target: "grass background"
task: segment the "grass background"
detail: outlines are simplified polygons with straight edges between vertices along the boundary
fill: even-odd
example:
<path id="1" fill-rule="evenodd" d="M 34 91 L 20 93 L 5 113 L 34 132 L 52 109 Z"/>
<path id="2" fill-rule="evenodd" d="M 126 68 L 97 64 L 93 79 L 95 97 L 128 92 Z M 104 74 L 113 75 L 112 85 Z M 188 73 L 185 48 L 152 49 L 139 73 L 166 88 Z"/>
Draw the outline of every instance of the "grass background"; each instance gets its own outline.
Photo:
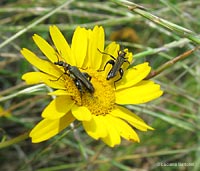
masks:
<path id="1" fill-rule="evenodd" d="M 166 171 L 174 169 L 183 171 L 200 169 L 200 135 L 199 131 L 200 117 L 200 56 L 198 50 L 184 59 L 166 69 L 153 79 L 160 84 L 165 93 L 162 97 L 150 103 L 136 106 L 127 106 L 153 127 L 156 131 L 138 132 L 142 143 L 134 143 L 123 141 L 121 145 L 114 148 L 109 148 L 100 141 L 95 141 L 87 135 L 79 124 L 75 123 L 76 128 L 69 128 L 50 140 L 39 144 L 32 144 L 29 138 L 20 142 L 40 119 L 41 112 L 50 101 L 51 97 L 47 96 L 48 89 L 41 86 L 33 87 L 25 85 L 21 78 L 23 74 L 34 69 L 19 53 L 21 48 L 26 47 L 41 56 L 41 53 L 34 43 L 31 37 L 35 32 L 50 42 L 48 30 L 49 25 L 56 24 L 62 31 L 69 43 L 74 30 L 78 25 L 92 29 L 95 24 L 104 26 L 107 44 L 111 41 L 116 41 L 134 53 L 135 60 L 134 65 L 148 60 L 155 71 L 162 65 L 187 51 L 199 46 L 200 0 L 166 0 L 151 1 L 143 0 L 133 2 L 146 8 L 146 10 L 140 9 L 129 10 L 125 5 L 125 1 L 81 0 L 11 0 L 1 0 L 0 5 L 0 121 L 0 169 L 6 171 L 66 171 L 70 170 L 79 171 L 85 170 L 106 171 L 127 171 L 162 170 Z M 165 164 L 177 165 L 179 166 L 164 166 Z M 159 17 L 156 21 L 152 14 Z M 171 23 L 162 22 L 162 18 Z M 184 28 L 192 31 L 183 30 Z"/>

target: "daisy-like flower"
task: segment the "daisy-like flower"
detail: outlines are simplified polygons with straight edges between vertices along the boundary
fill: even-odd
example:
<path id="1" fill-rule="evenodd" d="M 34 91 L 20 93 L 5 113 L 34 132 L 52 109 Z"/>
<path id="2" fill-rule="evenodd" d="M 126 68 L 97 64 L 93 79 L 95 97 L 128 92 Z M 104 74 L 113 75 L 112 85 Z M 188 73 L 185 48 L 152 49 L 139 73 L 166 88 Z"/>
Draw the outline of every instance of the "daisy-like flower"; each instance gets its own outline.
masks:
<path id="1" fill-rule="evenodd" d="M 160 85 L 156 84 L 150 80 L 143 80 L 149 73 L 151 69 L 147 62 L 135 66 L 134 68 L 126 69 L 129 64 L 128 62 L 123 63 L 124 75 L 114 86 L 114 82 L 119 78 L 120 74 L 109 80 L 106 79 L 109 71 L 113 67 L 109 64 L 104 68 L 107 62 L 112 59 L 109 55 L 117 57 L 120 50 L 119 44 L 113 42 L 104 49 L 104 31 L 102 27 L 95 26 L 93 30 L 77 27 L 73 36 L 71 46 L 69 45 L 59 29 L 55 26 L 50 26 L 50 35 L 55 47 L 53 47 L 40 36 L 35 34 L 33 37 L 34 42 L 49 60 L 44 60 L 38 57 L 32 52 L 24 47 L 21 51 L 22 55 L 33 65 L 42 72 L 30 72 L 23 75 L 22 78 L 28 84 L 32 84 L 43 83 L 56 90 L 48 94 L 57 97 L 52 100 L 42 113 L 43 120 L 38 123 L 32 130 L 30 134 L 33 143 L 43 142 L 54 136 L 70 125 L 75 120 L 81 121 L 84 128 L 88 135 L 97 140 L 100 139 L 111 147 L 120 144 L 122 137 L 127 140 L 137 142 L 141 141 L 133 128 L 143 131 L 152 130 L 153 128 L 147 125 L 143 120 L 123 106 L 126 104 L 138 104 L 148 102 L 161 96 L 163 92 L 160 89 Z M 74 79 L 68 72 L 65 67 L 54 64 L 59 61 L 77 67 L 82 73 L 86 73 L 92 77 L 90 81 L 94 88 L 94 92 L 89 92 L 83 84 L 83 93 L 78 89 Z M 132 53 L 125 49 L 127 61 L 132 62 Z"/>

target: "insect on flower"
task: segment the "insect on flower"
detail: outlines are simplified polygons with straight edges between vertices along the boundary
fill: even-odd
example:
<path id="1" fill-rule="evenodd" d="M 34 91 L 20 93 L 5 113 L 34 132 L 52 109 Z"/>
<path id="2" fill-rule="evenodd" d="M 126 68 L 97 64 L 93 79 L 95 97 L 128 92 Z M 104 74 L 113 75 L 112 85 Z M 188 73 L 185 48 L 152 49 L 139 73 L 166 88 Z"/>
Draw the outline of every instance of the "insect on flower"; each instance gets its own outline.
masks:
<path id="1" fill-rule="evenodd" d="M 118 81 L 122 79 L 124 72 L 122 68 L 122 65 L 126 62 L 130 64 L 130 63 L 126 57 L 126 53 L 127 54 L 124 50 L 119 50 L 118 52 L 118 56 L 116 58 L 110 54 L 103 52 L 102 52 L 98 49 L 99 52 L 106 55 L 109 55 L 112 59 L 108 61 L 107 62 L 104 67 L 103 71 L 104 71 L 107 65 L 107 64 L 111 64 L 112 66 L 112 67 L 109 72 L 107 76 L 107 80 L 111 80 L 110 79 L 115 77 L 119 71 L 120 77 L 119 79 L 118 77 L 118 79 L 114 81 L 114 85 L 116 88 L 115 83 Z"/>
<path id="2" fill-rule="evenodd" d="M 76 120 L 82 123 L 84 129 L 89 136 L 96 140 L 101 140 L 109 146 L 113 147 L 120 144 L 122 138 L 134 142 L 140 142 L 140 139 L 135 129 L 142 131 L 154 130 L 153 128 L 145 123 L 140 117 L 124 107 L 128 104 L 136 105 L 148 102 L 160 97 L 163 93 L 159 85 L 150 80 L 144 80 L 151 70 L 151 68 L 147 62 L 142 63 L 128 69 L 126 64 L 131 62 L 133 54 L 126 49 L 120 51 L 120 45 L 114 42 L 110 43 L 107 47 L 104 48 L 105 38 L 104 30 L 102 26 L 96 26 L 92 29 L 77 27 L 74 32 L 70 46 L 57 26 L 50 26 L 49 30 L 54 46 L 51 46 L 47 41 L 35 33 L 33 39 L 36 44 L 41 51 L 46 56 L 47 60 L 42 59 L 33 52 L 26 48 L 21 49 L 22 55 L 33 65 L 40 71 L 26 73 L 21 77 L 28 84 L 39 84 L 43 83 L 55 90 L 47 94 L 55 96 L 51 102 L 46 106 L 42 113 L 42 119 L 31 131 L 29 135 L 34 143 L 38 143 L 49 139 L 58 134 Z M 113 85 L 118 76 L 122 77 L 115 87 Z M 104 66 L 110 63 L 113 66 L 111 68 Z M 56 77 L 57 81 L 50 81 Z M 101 54 L 97 49 L 101 50 Z"/>
<path id="3" fill-rule="evenodd" d="M 54 62 L 54 64 L 60 66 L 64 68 L 64 73 L 59 77 L 55 81 L 59 80 L 62 76 L 64 74 L 66 74 L 72 78 L 76 86 L 81 94 L 83 93 L 84 86 L 91 94 L 94 93 L 94 88 L 91 82 L 90 83 L 91 77 L 88 73 L 84 72 L 81 72 L 76 66 L 72 66 L 69 64 L 63 61 L 59 60 L 59 57 L 57 62 Z M 58 55 L 57 56 L 58 58 Z"/>

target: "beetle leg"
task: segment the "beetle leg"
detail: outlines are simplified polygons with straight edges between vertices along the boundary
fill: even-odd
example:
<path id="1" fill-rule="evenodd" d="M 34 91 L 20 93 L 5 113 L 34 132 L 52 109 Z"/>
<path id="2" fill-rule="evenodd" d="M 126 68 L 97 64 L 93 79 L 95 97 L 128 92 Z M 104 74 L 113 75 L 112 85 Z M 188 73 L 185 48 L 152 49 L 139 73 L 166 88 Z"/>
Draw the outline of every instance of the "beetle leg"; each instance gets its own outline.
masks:
<path id="1" fill-rule="evenodd" d="M 112 66 L 116 63 L 115 62 L 114 60 L 109 60 L 104 67 L 104 70 L 102 71 L 104 71 L 107 65 L 107 64 L 111 64 Z"/>
<path id="2" fill-rule="evenodd" d="M 62 73 L 57 79 L 53 80 L 49 79 L 51 81 L 56 81 L 60 80 L 60 78 L 66 73 Z"/>
<path id="3" fill-rule="evenodd" d="M 127 58 L 125 61 L 126 62 L 130 65 L 130 63 Z"/>
<path id="4" fill-rule="evenodd" d="M 114 60 L 109 60 L 105 65 L 103 69 L 104 70 L 97 70 L 100 71 L 105 71 L 106 66 L 109 64 L 113 65 L 112 66 L 116 63 L 115 62 Z"/>

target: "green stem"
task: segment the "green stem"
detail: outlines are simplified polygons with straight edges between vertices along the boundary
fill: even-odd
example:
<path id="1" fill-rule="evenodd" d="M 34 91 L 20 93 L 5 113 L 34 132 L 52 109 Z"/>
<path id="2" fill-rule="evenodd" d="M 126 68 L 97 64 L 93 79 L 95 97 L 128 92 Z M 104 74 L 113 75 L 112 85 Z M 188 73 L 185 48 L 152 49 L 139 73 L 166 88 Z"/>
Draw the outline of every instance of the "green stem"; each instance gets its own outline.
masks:
<path id="1" fill-rule="evenodd" d="M 173 23 L 168 21 L 164 19 L 154 15 L 148 12 L 146 8 L 145 8 L 140 5 L 130 2 L 126 0 L 111 0 L 113 1 L 121 6 L 127 7 L 129 10 L 136 13 L 161 26 L 168 29 L 173 32 L 187 38 L 192 41 L 198 44 L 200 44 L 200 38 L 192 31 L 188 29 Z"/>
<path id="2" fill-rule="evenodd" d="M 177 62 L 184 59 L 190 55 L 195 51 L 200 48 L 200 47 L 197 47 L 184 53 L 180 55 L 165 63 L 156 70 L 151 72 L 145 79 L 149 79 L 153 77 L 154 77 L 159 74 L 163 71 L 171 66 Z"/>
<path id="3" fill-rule="evenodd" d="M 0 49 L 15 39 L 24 33 L 28 30 L 35 26 L 49 17 L 58 11 L 65 6 L 69 4 L 75 0 L 69 0 L 67 1 L 63 4 L 53 10 L 49 10 L 51 11 L 49 12 L 45 15 L 29 25 L 18 32 L 6 40 L 2 43 L 0 45 Z"/>
<path id="4" fill-rule="evenodd" d="M 29 134 L 29 132 L 27 132 L 23 134 L 18 136 L 17 137 L 10 140 L 6 141 L 0 143 L 0 149 L 3 148 L 16 144 L 19 142 L 20 142 L 28 138 Z"/>
<path id="5" fill-rule="evenodd" d="M 148 47 L 147 50 L 136 54 L 134 54 L 134 59 L 140 58 L 151 55 L 166 51 L 173 48 L 177 47 L 181 47 L 189 43 L 191 41 L 185 38 L 182 39 L 178 40 L 179 41 L 174 41 L 164 45 L 164 46 L 159 47 L 154 49 Z"/>

